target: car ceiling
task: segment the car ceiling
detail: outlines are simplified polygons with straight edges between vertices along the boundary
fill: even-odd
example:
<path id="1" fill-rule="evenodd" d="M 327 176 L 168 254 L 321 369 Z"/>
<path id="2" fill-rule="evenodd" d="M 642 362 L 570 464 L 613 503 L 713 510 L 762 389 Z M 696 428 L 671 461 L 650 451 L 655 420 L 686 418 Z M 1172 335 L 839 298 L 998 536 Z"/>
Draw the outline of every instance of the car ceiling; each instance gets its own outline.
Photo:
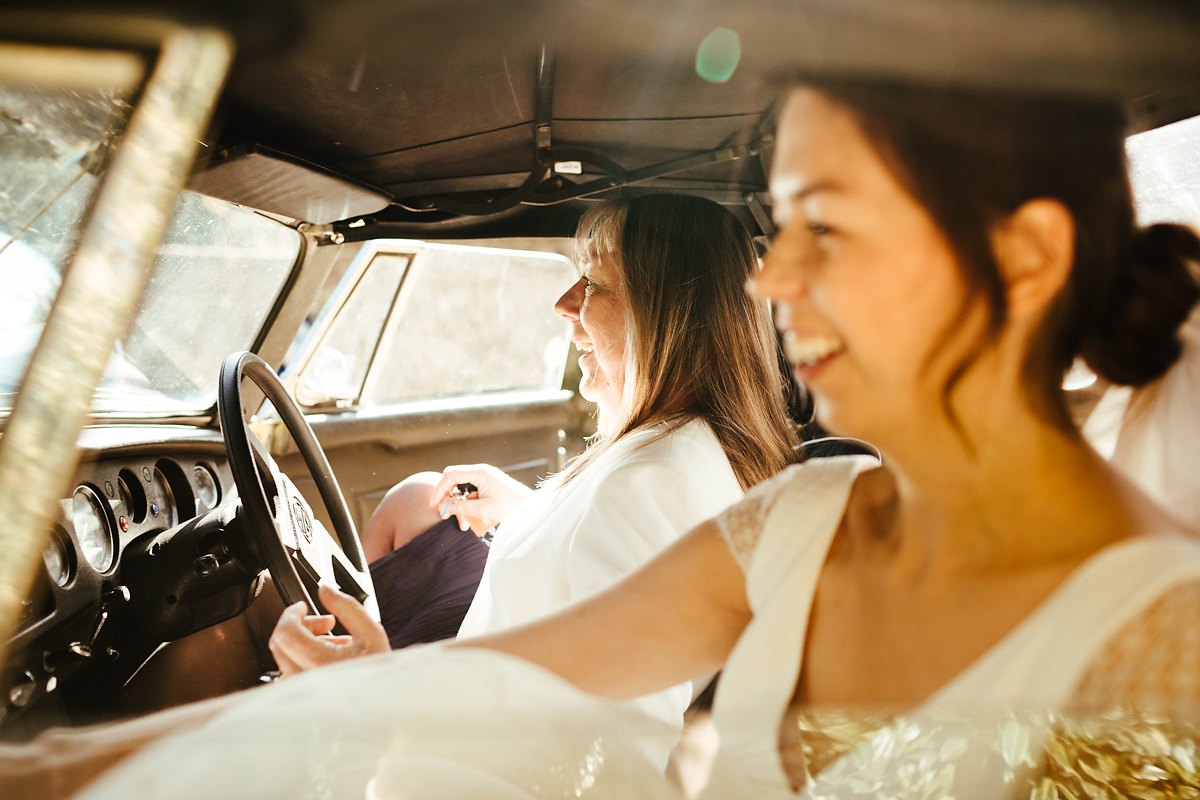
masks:
<path id="1" fill-rule="evenodd" d="M 238 38 L 238 54 L 217 118 L 213 147 L 259 145 L 318 166 L 351 188 L 358 184 L 378 190 L 380 210 L 362 214 L 368 224 L 341 228 L 350 236 L 560 234 L 568 232 L 586 201 L 567 196 L 643 178 L 637 186 L 702 192 L 735 207 L 750 221 L 744 198 L 764 200 L 763 113 L 773 100 L 769 78 L 790 67 L 833 73 L 987 87 L 1118 94 L 1136 108 L 1142 128 L 1200 113 L 1200 9 L 1196 3 L 1099 0 L 658 0 L 652 3 L 636 0 L 266 0 L 250 3 L 218 2 L 106 3 L 107 14 L 145 11 L 225 26 Z M 736 72 L 722 84 L 698 76 L 697 51 L 705 36 L 721 26 L 738 32 L 742 53 Z M 583 175 L 554 175 L 514 196 L 536 165 L 540 120 L 543 160 L 585 160 Z M 251 191 L 254 181 L 233 174 L 216 193 Z M 661 165 L 692 157 L 687 169 L 663 175 Z"/>

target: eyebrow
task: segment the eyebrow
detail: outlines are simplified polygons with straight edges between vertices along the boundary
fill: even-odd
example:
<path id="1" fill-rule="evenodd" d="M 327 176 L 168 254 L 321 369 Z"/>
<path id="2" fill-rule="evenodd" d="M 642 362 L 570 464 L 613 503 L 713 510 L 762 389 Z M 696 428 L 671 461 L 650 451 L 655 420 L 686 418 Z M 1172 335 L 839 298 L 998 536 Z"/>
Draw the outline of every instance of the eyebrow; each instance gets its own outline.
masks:
<path id="1" fill-rule="evenodd" d="M 800 187 L 782 196 L 772 195 L 772 201 L 777 204 L 799 202 L 815 194 L 828 193 L 844 193 L 844 188 L 836 180 L 823 180 Z"/>

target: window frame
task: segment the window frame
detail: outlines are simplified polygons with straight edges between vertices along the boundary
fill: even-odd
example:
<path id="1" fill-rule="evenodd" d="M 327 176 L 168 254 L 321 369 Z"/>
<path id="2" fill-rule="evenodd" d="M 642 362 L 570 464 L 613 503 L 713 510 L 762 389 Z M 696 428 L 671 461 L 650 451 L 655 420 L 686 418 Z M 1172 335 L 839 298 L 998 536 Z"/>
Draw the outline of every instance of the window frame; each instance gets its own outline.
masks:
<path id="1" fill-rule="evenodd" d="M 325 402 L 300 405 L 306 414 L 385 414 L 398 409 L 409 409 L 416 413 L 474 407 L 487 408 L 552 399 L 556 401 L 574 393 L 565 384 L 571 377 L 569 368 L 570 348 L 566 348 L 558 385 L 541 389 L 518 388 L 498 391 L 367 404 L 373 388 L 379 381 L 382 368 L 378 359 L 386 339 L 395 335 L 402 318 L 396 312 L 413 266 L 420 255 L 429 251 L 486 253 L 566 262 L 574 272 L 578 270 L 570 259 L 559 253 L 490 246 L 394 238 L 370 240 L 363 242 L 320 310 L 298 349 L 299 358 L 285 369 L 284 382 L 295 397 L 304 374 L 322 347 L 376 258 L 382 255 L 408 259 L 391 298 L 361 378 L 352 384 L 352 398 L 328 398 Z"/>

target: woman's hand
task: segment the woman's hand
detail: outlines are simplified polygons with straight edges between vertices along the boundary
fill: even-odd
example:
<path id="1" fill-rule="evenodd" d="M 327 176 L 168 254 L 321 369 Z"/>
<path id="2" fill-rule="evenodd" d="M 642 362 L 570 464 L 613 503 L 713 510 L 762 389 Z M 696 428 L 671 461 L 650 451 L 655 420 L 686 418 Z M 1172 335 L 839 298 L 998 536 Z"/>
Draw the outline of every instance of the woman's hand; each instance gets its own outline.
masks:
<path id="1" fill-rule="evenodd" d="M 457 519 L 461 530 L 474 529 L 478 536 L 500 522 L 533 491 L 494 466 L 486 464 L 452 466 L 445 468 L 440 479 L 431 493 L 430 507 L 436 510 L 444 520 L 453 514 Z M 477 491 L 467 497 L 460 497 L 454 490 L 457 485 L 468 483 L 474 485 Z"/>
<path id="2" fill-rule="evenodd" d="M 297 603 L 285 609 L 271 634 L 268 644 L 282 675 L 291 675 L 313 668 L 362 656 L 390 652 L 386 630 L 369 616 L 364 608 L 352 597 L 326 585 L 318 588 L 321 602 L 331 613 L 327 615 L 307 615 L 305 603 Z M 336 621 L 341 623 L 348 635 L 330 635 Z"/>

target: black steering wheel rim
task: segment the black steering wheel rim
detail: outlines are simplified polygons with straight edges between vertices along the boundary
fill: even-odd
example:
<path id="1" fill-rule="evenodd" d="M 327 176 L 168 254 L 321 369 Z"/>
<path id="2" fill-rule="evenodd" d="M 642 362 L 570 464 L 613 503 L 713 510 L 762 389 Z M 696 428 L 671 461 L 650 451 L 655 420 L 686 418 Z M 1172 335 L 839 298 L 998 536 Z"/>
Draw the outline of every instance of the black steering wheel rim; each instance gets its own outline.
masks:
<path id="1" fill-rule="evenodd" d="M 360 539 L 343 495 L 321 446 L 303 414 L 285 389 L 270 365 L 255 354 L 244 351 L 231 354 L 223 362 L 219 374 L 218 414 L 231 470 L 241 501 L 242 530 L 254 540 L 252 550 L 261 558 L 285 604 L 304 601 L 314 613 L 324 613 L 314 593 L 310 592 L 300 574 L 301 564 L 284 543 L 277 518 L 283 516 L 284 509 L 271 510 L 273 493 L 277 501 L 282 495 L 263 484 L 264 472 L 270 474 L 273 461 L 251 432 L 243 412 L 241 385 L 244 378 L 252 381 L 270 401 L 293 439 L 319 492 L 334 530 L 335 542 L 359 575 L 354 588 L 341 586 L 362 601 L 373 600 L 373 592 Z M 313 520 L 308 519 L 307 537 L 311 533 Z M 304 508 L 297 506 L 296 512 L 303 514 Z M 256 456 L 264 463 L 256 464 Z"/>

